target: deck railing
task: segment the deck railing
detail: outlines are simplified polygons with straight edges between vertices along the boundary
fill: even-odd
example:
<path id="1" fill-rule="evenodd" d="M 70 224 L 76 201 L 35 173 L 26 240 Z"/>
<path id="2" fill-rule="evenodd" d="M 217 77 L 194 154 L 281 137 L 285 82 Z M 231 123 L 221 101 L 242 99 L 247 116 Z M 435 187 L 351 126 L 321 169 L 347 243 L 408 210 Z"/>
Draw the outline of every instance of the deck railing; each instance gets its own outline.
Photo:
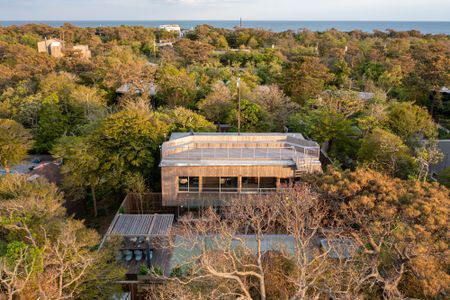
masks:
<path id="1" fill-rule="evenodd" d="M 194 144 L 189 144 L 187 145 L 176 146 L 164 149 L 162 154 L 164 159 L 175 160 L 263 160 L 267 159 L 276 160 L 292 160 L 297 161 L 298 159 L 307 158 L 319 159 L 320 153 L 320 147 L 314 147 L 293 146 L 281 147 L 204 147 Z"/>
<path id="2" fill-rule="evenodd" d="M 213 195 L 222 194 L 256 194 L 261 195 L 270 194 L 274 193 L 281 192 L 287 188 L 241 188 L 240 191 L 237 187 L 235 188 L 203 188 L 202 191 L 194 190 L 186 191 L 188 190 L 181 190 L 177 193 L 182 194 L 189 194 L 193 195 L 198 194 L 204 195 L 209 194 Z"/>

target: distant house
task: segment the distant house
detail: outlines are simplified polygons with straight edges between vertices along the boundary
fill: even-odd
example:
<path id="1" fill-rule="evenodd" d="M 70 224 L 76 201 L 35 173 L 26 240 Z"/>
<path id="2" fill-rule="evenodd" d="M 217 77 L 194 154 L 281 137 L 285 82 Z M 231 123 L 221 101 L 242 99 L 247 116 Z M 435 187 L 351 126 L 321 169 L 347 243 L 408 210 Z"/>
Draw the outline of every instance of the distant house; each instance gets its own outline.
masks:
<path id="1" fill-rule="evenodd" d="M 444 87 L 439 91 L 443 94 L 450 95 L 450 89 L 446 87 Z"/>
<path id="2" fill-rule="evenodd" d="M 179 25 L 173 24 L 168 24 L 164 25 L 160 25 L 159 27 L 161 30 L 165 30 L 169 32 L 174 32 L 178 33 L 179 38 L 183 37 L 183 33 L 181 27 Z"/>
<path id="3" fill-rule="evenodd" d="M 157 92 L 157 87 L 154 83 L 142 84 L 143 87 L 139 87 L 136 85 L 132 83 L 126 83 L 122 85 L 117 89 L 116 90 L 116 94 L 120 95 L 131 94 L 136 95 L 140 95 L 144 93 L 144 92 L 148 92 L 151 96 L 155 96 Z"/>
<path id="4" fill-rule="evenodd" d="M 321 171 L 320 154 L 319 145 L 315 142 L 304 139 L 302 135 L 297 133 L 224 133 L 189 133 L 173 133 L 170 139 L 161 146 L 161 158 L 162 206 L 193 208 L 199 208 L 207 206 L 226 206 L 232 198 L 243 198 L 249 195 L 266 195 L 280 192 L 303 173 Z"/>
<path id="5" fill-rule="evenodd" d="M 38 42 L 37 47 L 38 45 L 38 52 L 41 53 L 46 53 L 54 57 L 55 57 L 59 58 L 63 56 L 63 52 L 64 42 L 58 39 L 45 39 L 45 40 Z"/>
<path id="6" fill-rule="evenodd" d="M 48 162 L 42 163 L 33 168 L 30 172 L 31 176 L 29 179 L 41 177 L 45 177 L 49 182 L 54 183 L 58 185 L 62 183 L 62 176 L 60 168 L 60 164 L 61 163 L 52 161 L 53 162 Z"/>
<path id="7" fill-rule="evenodd" d="M 374 98 L 375 94 L 370 92 L 360 92 L 358 93 L 361 100 L 369 101 L 370 100 Z"/>
<path id="8" fill-rule="evenodd" d="M 334 95 L 338 95 L 342 96 L 354 93 L 356 93 L 360 99 L 361 100 L 367 101 L 371 100 L 375 97 L 375 93 L 369 92 L 361 92 L 349 90 L 339 90 L 335 91 L 327 90 L 322 93 L 325 95 L 330 95 L 328 96 Z"/>
<path id="9" fill-rule="evenodd" d="M 54 57 L 59 58 L 63 57 L 65 51 L 74 53 L 78 55 L 83 58 L 87 59 L 91 58 L 91 52 L 88 45 L 75 45 L 70 48 L 65 48 L 64 41 L 57 39 L 46 39 L 37 43 L 38 53 L 46 53 Z"/>
<path id="10" fill-rule="evenodd" d="M 33 181 L 40 177 L 45 177 L 50 183 L 60 184 L 62 181 L 62 176 L 60 170 L 60 161 L 55 161 L 53 157 L 49 155 L 31 155 L 21 162 L 13 166 L 10 171 L 11 174 L 26 174 L 28 177 L 28 181 Z M 0 167 L 0 176 L 7 174 L 4 169 Z"/>
<path id="11" fill-rule="evenodd" d="M 87 59 L 91 58 L 91 52 L 88 45 L 76 45 L 72 47 L 72 51 L 76 53 L 81 57 Z"/>

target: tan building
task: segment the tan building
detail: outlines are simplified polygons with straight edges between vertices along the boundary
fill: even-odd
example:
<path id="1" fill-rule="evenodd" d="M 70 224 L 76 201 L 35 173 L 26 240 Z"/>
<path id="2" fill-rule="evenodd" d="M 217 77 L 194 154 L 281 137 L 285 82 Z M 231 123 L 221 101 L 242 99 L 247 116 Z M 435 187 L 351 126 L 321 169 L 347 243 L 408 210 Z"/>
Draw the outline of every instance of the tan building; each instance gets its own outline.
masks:
<path id="1" fill-rule="evenodd" d="M 319 145 L 315 142 L 305 140 L 301 134 L 295 133 L 243 133 L 239 135 L 235 133 L 173 133 L 170 139 L 162 145 L 161 153 L 162 206 L 198 207 L 226 205 L 230 199 L 255 194 L 262 195 L 279 192 L 304 172 L 321 171 L 320 154 Z"/>
<path id="2" fill-rule="evenodd" d="M 72 51 L 74 52 L 81 57 L 87 59 L 91 58 L 91 52 L 88 45 L 76 45 L 72 47 Z"/>
<path id="3" fill-rule="evenodd" d="M 64 43 L 60 40 L 56 39 L 45 39 L 45 40 L 38 42 L 37 47 L 38 45 L 38 52 L 41 53 L 47 53 L 52 56 L 55 57 L 62 57 L 63 55 L 63 51 L 62 53 Z"/>
<path id="4" fill-rule="evenodd" d="M 83 58 L 87 59 L 91 58 L 91 52 L 88 45 L 76 45 L 72 47 L 64 48 L 64 42 L 58 39 L 46 39 L 37 43 L 38 53 L 46 53 L 54 57 L 59 58 L 64 56 L 64 51 L 70 52 L 75 54 Z"/>

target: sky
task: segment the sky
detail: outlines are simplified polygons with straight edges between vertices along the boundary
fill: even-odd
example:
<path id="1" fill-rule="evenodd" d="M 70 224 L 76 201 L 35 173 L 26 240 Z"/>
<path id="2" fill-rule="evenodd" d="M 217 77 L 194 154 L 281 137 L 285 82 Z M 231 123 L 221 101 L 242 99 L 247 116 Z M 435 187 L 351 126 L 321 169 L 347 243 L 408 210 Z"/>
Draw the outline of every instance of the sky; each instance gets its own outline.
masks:
<path id="1" fill-rule="evenodd" d="M 0 0 L 0 20 L 236 20 L 241 17 L 245 20 L 358 20 L 381 21 L 450 21 L 450 0 Z"/>

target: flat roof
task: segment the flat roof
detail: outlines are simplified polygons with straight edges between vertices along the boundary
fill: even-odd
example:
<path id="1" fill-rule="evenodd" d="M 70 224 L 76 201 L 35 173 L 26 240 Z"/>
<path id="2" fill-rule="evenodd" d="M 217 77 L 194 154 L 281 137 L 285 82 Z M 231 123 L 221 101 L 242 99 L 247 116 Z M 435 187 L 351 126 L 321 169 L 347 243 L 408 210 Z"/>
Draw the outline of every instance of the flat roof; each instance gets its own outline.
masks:
<path id="1" fill-rule="evenodd" d="M 194 132 L 177 132 L 172 134 L 169 141 L 165 142 L 162 146 L 162 158 L 160 167 L 175 166 L 265 166 L 293 166 L 302 161 L 308 163 L 319 163 L 320 147 L 316 142 L 307 140 L 299 133 L 255 133 L 205 132 L 194 133 Z"/>
<path id="2" fill-rule="evenodd" d="M 299 133 L 270 133 L 272 132 L 266 133 L 240 133 L 240 134 L 236 132 L 173 132 L 171 135 L 170 140 L 173 140 L 181 138 L 190 136 L 194 137 L 199 136 L 225 136 L 248 137 L 266 137 L 285 136 L 289 136 L 297 138 L 304 139 L 303 135 Z"/>
<path id="3" fill-rule="evenodd" d="M 165 236 L 169 234 L 171 230 L 174 218 L 174 214 L 142 214 L 138 215 L 134 214 L 117 214 L 111 224 L 106 235 L 115 236 L 134 237 L 161 236 Z"/>
<path id="4" fill-rule="evenodd" d="M 161 167 L 179 166 L 177 167 L 190 166 L 194 167 L 197 166 L 296 166 L 295 162 L 292 160 L 163 160 L 160 164 Z"/>

